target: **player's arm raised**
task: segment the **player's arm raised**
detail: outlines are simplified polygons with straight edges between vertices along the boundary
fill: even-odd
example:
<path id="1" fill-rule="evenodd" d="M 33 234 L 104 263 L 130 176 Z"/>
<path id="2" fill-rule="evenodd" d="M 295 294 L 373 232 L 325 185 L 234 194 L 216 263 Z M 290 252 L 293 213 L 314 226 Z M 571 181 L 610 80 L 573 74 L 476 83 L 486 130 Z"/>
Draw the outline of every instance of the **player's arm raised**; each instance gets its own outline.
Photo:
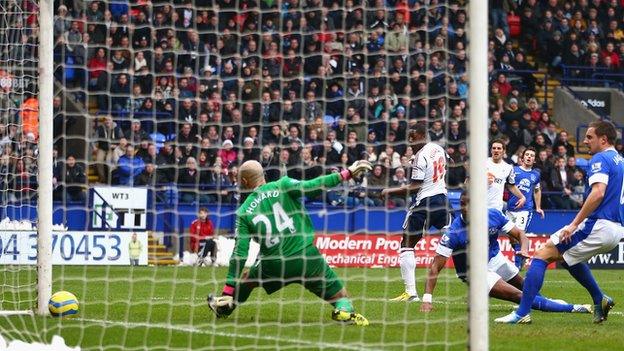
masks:
<path id="1" fill-rule="evenodd" d="M 426 282 L 425 291 L 422 301 L 421 308 L 420 307 L 421 312 L 429 312 L 433 309 L 432 300 L 432 292 L 434 291 L 440 271 L 443 269 L 448 259 L 449 258 L 439 254 L 436 254 L 429 268 Z"/>
<path id="2" fill-rule="evenodd" d="M 359 178 L 365 173 L 372 170 L 372 165 L 367 160 L 358 160 L 346 169 L 343 170 L 339 173 L 335 173 L 323 176 L 320 176 L 310 180 L 300 181 L 288 178 L 282 185 L 282 190 L 287 192 L 292 196 L 312 195 L 317 193 L 324 188 L 328 188 L 335 187 L 343 181 L 352 178 Z"/>

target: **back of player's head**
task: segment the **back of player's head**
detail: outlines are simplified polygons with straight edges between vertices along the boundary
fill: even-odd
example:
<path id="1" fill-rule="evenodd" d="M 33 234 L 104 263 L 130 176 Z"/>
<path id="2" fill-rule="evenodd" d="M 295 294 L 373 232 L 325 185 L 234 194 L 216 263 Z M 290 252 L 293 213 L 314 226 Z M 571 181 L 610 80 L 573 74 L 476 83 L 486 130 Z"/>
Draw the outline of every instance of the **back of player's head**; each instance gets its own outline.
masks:
<path id="1" fill-rule="evenodd" d="M 262 165 L 258 161 L 250 160 L 245 162 L 240 166 L 239 171 L 239 176 L 241 184 L 244 188 L 249 189 L 253 189 L 258 186 L 264 183 L 264 175 Z"/>
<path id="2" fill-rule="evenodd" d="M 589 128 L 593 128 L 595 133 L 597 137 L 605 136 L 609 145 L 615 145 L 617 137 L 617 132 L 615 126 L 609 121 L 602 120 L 600 121 L 595 121 L 589 124 Z"/>

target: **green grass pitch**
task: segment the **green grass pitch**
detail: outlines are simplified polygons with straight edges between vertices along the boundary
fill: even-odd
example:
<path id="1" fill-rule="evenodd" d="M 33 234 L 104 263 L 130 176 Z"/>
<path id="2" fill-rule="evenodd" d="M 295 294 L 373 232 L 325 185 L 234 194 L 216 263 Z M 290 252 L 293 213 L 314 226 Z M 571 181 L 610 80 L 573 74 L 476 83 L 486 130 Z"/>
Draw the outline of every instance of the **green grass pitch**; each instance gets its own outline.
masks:
<path id="1" fill-rule="evenodd" d="M 443 272 L 434 295 L 434 312 L 427 314 L 419 313 L 419 303 L 393 303 L 386 300 L 402 292 L 399 269 L 337 269 L 338 273 L 344 280 L 358 310 L 370 320 L 371 325 L 365 328 L 335 324 L 330 318 L 331 307 L 296 284 L 270 296 L 259 290 L 254 291 L 248 304 L 239 307 L 228 320 L 215 320 L 204 301 L 208 292 L 218 292 L 223 283 L 227 268 L 161 267 L 55 267 L 53 291 L 66 290 L 76 293 L 82 306 L 78 318 L 64 320 L 26 316 L 0 316 L 0 333 L 7 339 L 18 339 L 26 341 L 50 341 L 53 335 L 61 334 L 69 345 L 80 345 L 83 350 L 108 349 L 144 350 L 319 350 L 465 350 L 467 338 L 467 287 L 454 277 L 450 269 Z M 616 306 L 605 325 L 592 325 L 590 315 L 532 312 L 533 324 L 524 326 L 490 325 L 490 350 L 622 350 L 621 332 L 624 327 L 624 314 L 617 304 L 624 304 L 623 272 L 616 270 L 594 271 L 600 285 L 616 300 Z M 589 303 L 589 295 L 563 270 L 547 271 L 543 293 L 547 296 L 565 299 L 571 302 Z M 18 297 L 5 287 L 17 281 L 24 287 L 34 276 L 34 270 L 10 271 L 4 266 L 0 272 L 5 281 L 0 285 L 3 309 L 26 306 L 9 306 Z M 514 307 L 512 303 L 490 299 L 490 321 L 509 312 Z M 417 278 L 421 291 L 425 271 L 419 268 Z M 20 298 L 24 301 L 34 298 L 34 292 L 25 291 Z"/>

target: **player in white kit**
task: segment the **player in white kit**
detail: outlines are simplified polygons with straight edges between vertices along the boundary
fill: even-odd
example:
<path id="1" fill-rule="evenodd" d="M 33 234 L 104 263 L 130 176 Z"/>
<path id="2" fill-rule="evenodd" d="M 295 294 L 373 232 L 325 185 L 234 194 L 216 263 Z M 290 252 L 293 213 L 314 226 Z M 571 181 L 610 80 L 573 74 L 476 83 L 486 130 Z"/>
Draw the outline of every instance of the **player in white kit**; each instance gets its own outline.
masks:
<path id="1" fill-rule="evenodd" d="M 515 208 L 521 208 L 526 201 L 525 197 L 515 185 L 515 175 L 513 166 L 504 161 L 505 146 L 502 140 L 497 139 L 491 142 L 491 156 L 487 161 L 488 190 L 487 197 L 487 208 L 495 208 L 502 212 L 504 207 L 503 194 L 506 187 L 511 193 L 517 197 L 518 200 Z"/>
<path id="2" fill-rule="evenodd" d="M 409 141 L 415 153 L 412 163 L 411 182 L 401 187 L 382 190 L 382 196 L 410 194 L 416 193 L 408 210 L 403 226 L 404 231 L 399 256 L 399 261 L 402 277 L 405 284 L 405 291 L 392 301 L 420 301 L 416 289 L 415 276 L 416 260 L 414 254 L 414 247 L 429 228 L 433 226 L 439 230 L 448 225 L 449 221 L 447 191 L 445 179 L 447 160 L 448 156 L 443 148 L 435 143 L 427 142 L 427 130 L 425 124 L 421 124 L 409 132 Z"/>

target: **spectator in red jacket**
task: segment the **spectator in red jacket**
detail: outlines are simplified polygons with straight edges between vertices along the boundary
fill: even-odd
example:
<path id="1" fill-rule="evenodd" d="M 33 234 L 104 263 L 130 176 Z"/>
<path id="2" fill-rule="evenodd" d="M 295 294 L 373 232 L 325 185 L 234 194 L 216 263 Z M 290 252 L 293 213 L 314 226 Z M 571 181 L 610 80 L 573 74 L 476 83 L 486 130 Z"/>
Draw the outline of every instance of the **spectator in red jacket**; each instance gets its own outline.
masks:
<path id="1" fill-rule="evenodd" d="M 610 62 L 611 66 L 615 69 L 619 68 L 620 63 L 620 59 L 618 54 L 615 50 L 615 46 L 614 46 L 613 42 L 608 42 L 605 49 L 601 53 L 601 57 L 603 61 L 604 64 L 605 62 L 607 57 L 609 57 L 611 61 Z"/>
<path id="2" fill-rule="evenodd" d="M 206 259 L 207 254 L 210 253 L 211 263 L 213 265 L 216 261 L 217 247 L 214 238 L 214 227 L 212 222 L 208 216 L 208 209 L 201 207 L 198 212 L 198 218 L 192 222 L 189 229 L 190 235 L 190 251 L 194 253 L 198 253 L 198 259 L 196 264 L 200 266 L 205 263 L 207 264 Z M 203 242 L 203 247 L 200 253 L 200 247 Z"/>
<path id="3" fill-rule="evenodd" d="M 222 143 L 222 147 L 217 153 L 217 157 L 221 157 L 223 169 L 227 169 L 232 162 L 236 161 L 237 157 L 237 151 L 233 147 L 233 142 L 230 140 L 226 140 Z"/>
<path id="4" fill-rule="evenodd" d="M 493 85 L 498 87 L 499 91 L 502 96 L 507 97 L 511 91 L 512 90 L 512 86 L 511 85 L 507 80 L 507 79 L 506 75 L 502 73 L 498 75 L 496 82 L 493 83 Z"/>

